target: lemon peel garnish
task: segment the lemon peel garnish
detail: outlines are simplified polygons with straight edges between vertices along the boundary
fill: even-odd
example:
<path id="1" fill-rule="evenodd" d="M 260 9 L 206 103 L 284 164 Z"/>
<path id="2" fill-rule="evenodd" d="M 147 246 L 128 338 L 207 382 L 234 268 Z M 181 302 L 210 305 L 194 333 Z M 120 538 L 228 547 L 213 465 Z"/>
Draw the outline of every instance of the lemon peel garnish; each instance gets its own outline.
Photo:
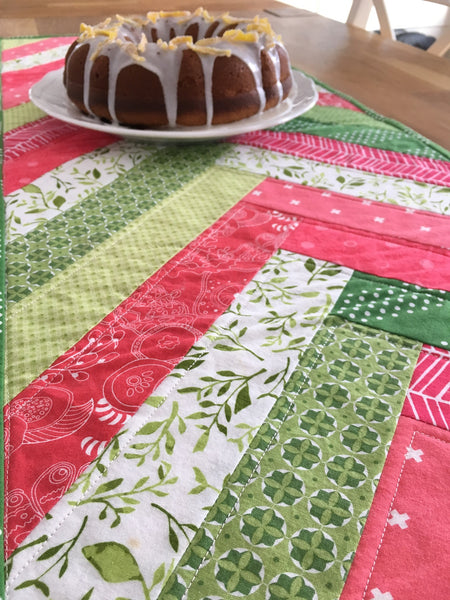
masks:
<path id="1" fill-rule="evenodd" d="M 225 31 L 222 37 L 224 40 L 235 43 L 243 42 L 246 43 L 253 43 L 257 42 L 259 37 L 257 31 L 245 32 L 241 30 L 236 29 L 230 30 Z"/>
<path id="2" fill-rule="evenodd" d="M 168 42 L 158 39 L 156 43 L 162 49 L 166 51 L 170 50 L 174 50 L 180 46 L 184 44 L 188 45 L 193 43 L 193 39 L 192 36 L 178 36 L 173 38 Z"/>
<path id="3" fill-rule="evenodd" d="M 141 35 L 140 41 L 137 47 L 138 52 L 144 52 L 148 45 L 148 41 L 147 38 L 143 32 Z"/>
<path id="4" fill-rule="evenodd" d="M 116 39 L 118 33 L 119 25 L 117 24 L 111 27 L 109 27 L 111 21 L 110 19 L 106 21 L 95 26 L 86 25 L 85 23 L 81 23 L 80 28 L 80 34 L 79 39 L 83 41 L 83 40 L 97 37 L 98 36 L 103 36 L 107 38 L 107 41 L 112 41 Z"/>
<path id="5" fill-rule="evenodd" d="M 176 18 L 178 17 L 183 18 L 190 17 L 191 13 L 188 11 L 161 11 L 157 12 L 149 11 L 146 16 L 147 20 L 155 24 L 159 19 L 164 18 L 168 18 L 172 17 Z"/>
<path id="6" fill-rule="evenodd" d="M 231 57 L 231 49 L 217 47 L 213 44 L 220 43 L 223 39 L 219 37 L 214 38 L 207 38 L 198 40 L 195 44 L 190 44 L 189 47 L 196 52 L 201 54 L 205 54 L 219 56 L 224 56 Z"/>
<path id="7" fill-rule="evenodd" d="M 196 9 L 196 10 L 193 14 L 194 17 L 201 17 L 205 20 L 212 23 L 216 19 L 212 16 L 211 16 L 207 10 L 202 8 L 203 7 L 200 7 Z"/>

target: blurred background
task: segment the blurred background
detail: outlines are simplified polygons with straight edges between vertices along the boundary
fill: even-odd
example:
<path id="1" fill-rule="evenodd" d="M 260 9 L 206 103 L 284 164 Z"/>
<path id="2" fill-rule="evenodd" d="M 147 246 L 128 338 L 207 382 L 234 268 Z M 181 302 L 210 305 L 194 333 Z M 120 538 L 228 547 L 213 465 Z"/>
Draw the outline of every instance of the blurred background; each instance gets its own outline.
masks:
<path id="1" fill-rule="evenodd" d="M 415 37 L 404 34 L 417 33 L 421 34 L 422 40 L 418 36 L 417 40 L 426 46 L 432 43 L 431 38 L 435 39 L 447 31 L 450 36 L 450 9 L 443 4 L 420 0 L 385 0 L 385 4 L 388 11 L 391 24 L 396 31 L 397 37 L 402 41 L 415 41 Z M 352 6 L 353 0 L 282 0 L 290 5 L 317 13 L 340 22 L 346 22 Z M 365 28 L 370 31 L 377 31 L 380 27 L 376 13 L 375 8 L 372 8 Z M 444 55 L 450 59 L 450 50 Z"/>
<path id="2" fill-rule="evenodd" d="M 228 11 L 232 14 L 243 11 L 252 14 L 260 12 L 262 7 L 289 18 L 288 10 L 293 7 L 314 13 L 342 23 L 346 22 L 353 6 L 358 3 L 370 5 L 370 0 L 278 0 L 199 0 L 0 0 L 0 36 L 27 35 L 36 35 L 49 33 L 67 33 L 77 31 L 80 20 L 93 24 L 110 14 L 117 12 L 123 14 L 142 14 L 150 10 L 194 9 L 200 5 L 212 12 Z M 394 30 L 397 39 L 423 49 L 428 49 L 435 39 L 445 37 L 450 41 L 450 0 L 384 0 L 390 23 L 390 28 Z M 369 31 L 378 31 L 380 27 L 375 8 L 373 6 L 367 18 L 355 24 Z M 450 59 L 450 51 L 446 44 L 442 55 Z"/>

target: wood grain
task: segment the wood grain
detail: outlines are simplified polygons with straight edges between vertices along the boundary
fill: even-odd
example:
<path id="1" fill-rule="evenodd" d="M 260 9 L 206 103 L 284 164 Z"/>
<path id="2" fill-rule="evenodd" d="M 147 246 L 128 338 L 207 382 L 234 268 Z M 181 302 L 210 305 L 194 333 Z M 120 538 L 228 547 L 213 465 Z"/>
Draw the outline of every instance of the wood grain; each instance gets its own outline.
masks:
<path id="1" fill-rule="evenodd" d="M 293 64 L 335 88 L 352 96 L 364 104 L 385 116 L 398 120 L 450 150 L 450 61 L 402 43 L 385 39 L 374 33 L 370 33 L 358 28 L 332 21 L 316 15 L 303 21 L 301 28 L 291 19 L 283 20 L 282 28 L 278 27 L 289 50 Z"/>
<path id="2" fill-rule="evenodd" d="M 270 19 L 275 30 L 281 34 L 290 54 L 292 64 L 336 89 L 348 94 L 382 115 L 398 120 L 446 148 L 450 150 L 450 61 L 399 42 L 383 39 L 379 35 L 271 0 L 263 3 L 259 0 L 247 0 L 245 12 L 240 9 L 242 2 L 213 0 L 201 4 L 213 13 L 227 11 L 237 15 L 247 16 L 262 13 Z M 123 14 L 142 14 L 150 10 L 159 10 L 162 5 L 154 0 L 144 2 L 140 0 L 78 0 L 68 3 L 63 0 L 15 0 L 1 0 L 0 36 L 74 34 L 78 32 L 80 21 L 93 24 L 116 12 Z M 195 9 L 187 0 L 174 0 L 173 5 L 166 5 L 163 9 Z"/>

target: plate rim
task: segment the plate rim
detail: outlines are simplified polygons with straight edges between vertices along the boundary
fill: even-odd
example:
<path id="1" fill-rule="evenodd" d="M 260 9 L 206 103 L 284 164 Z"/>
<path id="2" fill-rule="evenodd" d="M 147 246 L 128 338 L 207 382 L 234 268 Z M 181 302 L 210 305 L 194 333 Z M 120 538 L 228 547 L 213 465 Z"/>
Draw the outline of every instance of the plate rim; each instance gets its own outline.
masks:
<path id="1" fill-rule="evenodd" d="M 225 138 L 275 126 L 281 124 L 302 114 L 314 106 L 318 99 L 318 92 L 314 81 L 299 70 L 291 70 L 294 81 L 293 89 L 287 98 L 276 107 L 248 118 L 227 124 L 192 127 L 179 127 L 171 129 L 136 129 L 117 124 L 104 123 L 94 117 L 84 115 L 69 101 L 64 88 L 62 75 L 64 67 L 46 73 L 38 82 L 32 86 L 29 92 L 29 98 L 35 105 L 48 115 L 68 123 L 89 129 L 136 140 L 157 141 L 201 141 Z M 47 92 L 51 86 L 52 97 Z M 307 86 L 307 91 L 301 88 Z"/>

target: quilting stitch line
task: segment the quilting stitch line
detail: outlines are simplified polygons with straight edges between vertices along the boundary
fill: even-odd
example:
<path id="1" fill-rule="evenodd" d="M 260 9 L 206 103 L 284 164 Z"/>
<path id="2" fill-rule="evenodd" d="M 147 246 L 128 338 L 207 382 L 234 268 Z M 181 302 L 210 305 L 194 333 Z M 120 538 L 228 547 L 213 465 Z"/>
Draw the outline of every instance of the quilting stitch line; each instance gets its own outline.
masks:
<path id="1" fill-rule="evenodd" d="M 194 367 L 193 362 L 186 370 L 181 378 L 174 380 L 173 385 L 168 390 L 165 397 L 161 401 L 148 416 L 148 418 L 129 430 L 129 434 L 124 440 L 123 447 L 117 455 L 105 465 L 107 469 L 117 460 L 121 457 L 128 448 L 133 439 L 137 431 L 147 424 L 155 414 L 158 409 L 165 403 L 170 395 L 179 387 L 186 377 Z M 35 552 L 21 569 L 16 574 L 13 579 L 7 582 L 8 590 L 19 577 L 24 570 L 29 566 L 45 546 L 48 544 L 65 522 L 81 503 L 83 499 L 98 482 L 100 478 L 104 476 L 102 473 L 99 473 L 96 478 L 93 478 L 92 483 L 86 491 L 81 496 L 73 507 L 64 516 L 54 529 L 48 536 L 47 540 L 38 546 Z M 215 341 L 205 336 L 205 347 L 207 351 Z M 223 324 L 225 327 L 236 317 L 230 313 L 228 323 Z M 262 281 L 268 280 L 271 273 L 267 273 L 266 277 L 261 277 Z M 276 249 L 272 255 L 276 254 Z"/>
<path id="2" fill-rule="evenodd" d="M 260 466 L 262 460 L 270 449 L 282 426 L 288 417 L 292 414 L 295 401 L 290 401 L 288 410 L 280 422 L 279 426 L 274 433 L 249 476 L 246 483 L 242 487 L 241 491 L 238 495 L 233 505 L 229 511 L 217 533 L 213 538 L 213 542 L 197 568 L 195 571 L 193 576 L 181 598 L 185 598 L 187 593 L 194 583 L 198 574 L 208 555 L 212 556 L 211 550 L 214 544 L 217 540 L 220 534 L 227 523 L 233 509 L 240 499 L 247 488 L 254 474 Z M 315 358 L 308 366 L 308 370 L 313 369 L 318 362 L 321 356 L 317 349 Z M 303 372 L 302 376 L 303 380 L 302 384 L 296 394 L 297 395 L 305 388 L 307 381 L 306 375 Z M 328 331 L 321 346 L 318 347 L 322 349 L 332 336 L 332 332 Z"/>
<path id="3" fill-rule="evenodd" d="M 224 521 L 216 535 L 213 538 L 213 543 L 216 542 L 221 532 L 227 523 L 234 507 L 239 500 L 249 484 L 253 475 L 259 466 L 265 454 L 270 450 L 270 446 L 280 430 L 282 424 L 289 415 L 286 415 L 279 427 L 270 441 L 268 446 L 264 451 L 257 464 L 250 475 L 233 505 L 230 509 Z M 339 317 L 333 317 L 337 319 L 340 325 L 351 331 L 355 331 L 364 329 L 366 335 L 373 338 L 377 338 L 376 330 L 367 326 L 361 326 L 352 322 L 347 321 Z M 206 553 L 197 569 L 195 571 L 193 576 L 181 598 L 185 598 L 188 591 L 193 585 L 198 574 L 205 561 L 208 556 L 212 557 L 212 544 Z M 406 348 L 412 348 L 418 344 L 411 343 L 406 339 L 401 336 L 387 332 L 382 332 L 386 340 L 392 340 L 401 338 Z M 315 349 L 320 349 L 327 345 L 328 340 L 332 337 L 333 333 L 328 331 L 322 344 L 316 346 Z M 319 354 L 311 365 L 307 365 L 310 371 L 316 364 L 321 355 Z M 296 393 L 296 397 L 304 388 L 304 382 L 301 388 Z M 290 406 L 292 411 L 292 406 L 296 402 L 292 402 Z M 335 328 L 339 325 L 334 325 Z M 164 596 L 159 597 L 164 598 Z"/>
<path id="4" fill-rule="evenodd" d="M 155 286 L 160 284 L 173 270 L 189 259 L 194 253 L 205 245 L 215 234 L 223 229 L 235 216 L 241 208 L 245 208 L 245 202 L 237 204 L 219 226 L 212 226 L 210 232 L 196 244 L 194 243 L 189 251 L 181 260 L 175 261 L 173 265 L 167 270 L 163 276 L 152 284 L 144 295 L 144 298 L 152 292 Z M 138 301 L 142 301 L 142 298 L 138 298 L 128 306 L 126 312 L 116 316 L 106 328 L 99 338 L 90 342 L 75 355 L 64 367 L 55 371 L 54 377 L 50 378 L 45 383 L 30 399 L 32 401 L 37 395 L 50 386 L 58 375 L 67 371 L 73 363 L 94 346 L 100 342 L 107 335 L 112 332 L 112 328 L 117 322 L 125 314 L 129 313 Z M 5 493 L 8 494 L 9 488 L 9 483 L 10 461 L 8 457 L 7 464 L 5 482 Z M 287 229 L 283 234 L 279 234 L 279 246 L 282 240 L 287 234 Z M 6 529 L 8 524 L 8 515 L 5 515 L 5 521 Z M 6 551 L 8 554 L 10 548 L 8 543 L 6 543 Z M 8 424 L 8 434 L 12 432 Z M 273 212 L 267 210 L 265 212 L 270 214 Z"/>
<path id="5" fill-rule="evenodd" d="M 388 510 L 382 535 L 378 546 L 376 552 L 373 564 L 368 577 L 366 585 L 364 589 L 363 594 L 361 598 L 364 600 L 366 596 L 371 578 L 374 570 L 387 528 L 389 515 L 390 515 L 395 499 L 397 495 L 400 483 L 401 478 L 406 464 L 406 455 L 405 455 L 399 475 L 397 481 L 396 487 L 390 504 Z M 411 437 L 410 442 L 411 446 L 413 442 L 417 431 L 414 431 Z"/>
<path id="6" fill-rule="evenodd" d="M 395 499 L 397 495 L 400 483 L 401 478 L 406 464 L 406 453 L 398 478 L 394 494 L 388 510 L 384 527 L 377 550 L 375 556 L 372 567 L 369 574 L 367 582 L 362 595 L 361 600 L 365 600 L 368 589 L 378 558 L 384 539 L 387 528 L 389 515 L 390 515 Z M 447 444 L 449 444 L 450 442 L 441 438 L 422 432 L 419 430 L 415 430 L 412 435 L 410 441 L 410 446 L 412 447 L 413 442 L 417 434 L 425 436 Z"/>

